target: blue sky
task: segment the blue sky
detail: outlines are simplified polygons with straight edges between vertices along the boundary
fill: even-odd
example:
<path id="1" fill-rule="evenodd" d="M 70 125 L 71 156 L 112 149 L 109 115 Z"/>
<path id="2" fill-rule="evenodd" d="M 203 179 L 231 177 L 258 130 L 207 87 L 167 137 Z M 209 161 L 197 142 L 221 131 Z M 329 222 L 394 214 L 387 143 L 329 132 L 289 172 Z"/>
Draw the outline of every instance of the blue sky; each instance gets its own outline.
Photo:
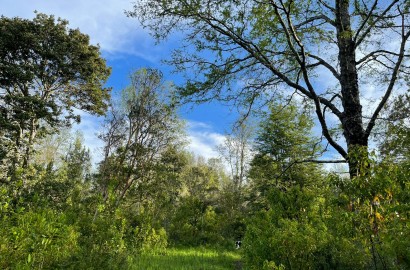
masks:
<path id="1" fill-rule="evenodd" d="M 8 17 L 33 18 L 35 10 L 42 13 L 51 14 L 68 20 L 70 28 L 77 28 L 90 36 L 92 44 L 99 44 L 104 58 L 112 69 L 112 74 L 107 85 L 113 87 L 115 93 L 128 85 L 128 76 L 133 70 L 143 67 L 157 68 L 163 72 L 166 80 L 173 81 L 177 84 L 183 83 L 181 75 L 171 74 L 172 67 L 162 64 L 161 60 L 169 57 L 171 50 L 180 44 L 175 36 L 171 36 L 167 41 L 157 45 L 145 30 L 141 28 L 137 20 L 125 17 L 124 10 L 132 10 L 132 0 L 0 0 L 1 14 Z M 188 128 L 187 132 L 190 143 L 188 149 L 196 154 L 208 158 L 218 156 L 214 148 L 223 142 L 225 132 L 229 132 L 231 126 L 237 115 L 236 109 L 214 102 L 214 103 L 183 107 L 180 112 L 181 117 L 187 121 Z M 100 120 L 83 113 L 81 125 L 75 128 L 81 129 L 84 133 L 85 142 L 98 157 L 98 148 L 102 146 L 95 135 L 100 129 Z M 373 111 L 385 89 L 375 85 L 371 80 L 361 85 L 362 95 L 362 104 L 366 115 Z M 334 77 L 329 76 L 329 71 L 318 69 L 318 76 L 314 84 L 323 91 L 334 87 L 336 82 Z M 397 40 L 391 39 L 384 45 L 388 48 L 396 48 L 399 44 Z M 331 148 L 324 158 L 340 158 L 340 156 Z M 339 122 L 334 116 L 328 115 L 330 125 L 335 125 Z M 318 137 L 321 133 L 321 127 L 317 124 L 313 131 Z M 345 145 L 344 138 L 337 140 L 341 145 Z M 375 142 L 370 142 L 373 147 Z"/>
<path id="2" fill-rule="evenodd" d="M 172 67 L 162 64 L 161 60 L 166 58 L 176 43 L 172 38 L 167 42 L 157 46 L 147 32 L 140 27 L 137 20 L 125 17 L 124 10 L 130 10 L 132 6 L 131 0 L 35 0 L 0 0 L 1 14 L 7 17 L 18 17 L 31 19 L 35 16 L 34 11 L 51 15 L 69 20 L 69 28 L 77 28 L 90 36 L 92 44 L 99 44 L 104 58 L 107 60 L 108 65 L 112 67 L 112 74 L 106 85 L 113 87 L 113 92 L 119 91 L 128 85 L 128 76 L 133 70 L 143 67 L 150 67 L 160 69 L 164 74 L 165 80 L 173 81 L 177 84 L 182 82 L 182 76 L 171 73 Z M 187 121 L 187 133 L 189 141 L 188 150 L 208 158 L 218 156 L 215 147 L 223 142 L 223 134 L 229 131 L 230 127 L 236 116 L 235 109 L 215 103 L 201 105 L 185 106 L 180 110 L 180 116 Z M 97 158 L 102 143 L 97 139 L 96 134 L 100 129 L 100 119 L 82 113 L 82 124 L 73 128 L 83 130 L 85 141 Z"/>

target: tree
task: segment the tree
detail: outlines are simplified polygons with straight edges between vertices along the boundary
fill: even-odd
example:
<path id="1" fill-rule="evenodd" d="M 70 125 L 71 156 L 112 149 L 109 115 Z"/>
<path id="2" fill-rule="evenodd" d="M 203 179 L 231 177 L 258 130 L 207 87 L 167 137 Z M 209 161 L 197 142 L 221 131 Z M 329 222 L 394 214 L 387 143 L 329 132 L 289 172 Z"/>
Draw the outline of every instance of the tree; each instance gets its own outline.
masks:
<path id="1" fill-rule="evenodd" d="M 67 168 L 67 173 L 68 179 L 74 182 L 80 182 L 89 180 L 91 172 L 91 161 L 90 150 L 83 146 L 84 139 L 83 134 L 77 131 L 73 141 L 70 145 L 66 154 L 64 158 Z"/>
<path id="2" fill-rule="evenodd" d="M 327 213 L 327 194 L 329 190 L 329 181 L 323 177 L 323 172 L 317 164 L 301 162 L 312 158 L 320 152 L 320 147 L 315 147 L 316 141 L 312 133 L 313 122 L 309 113 L 298 107 L 293 103 L 286 105 L 276 103 L 269 105 L 269 110 L 261 120 L 254 147 L 255 155 L 252 161 L 249 176 L 250 187 L 248 207 L 250 211 L 246 223 L 246 231 L 244 239 L 245 254 L 244 259 L 251 269 L 292 269 L 296 268 L 319 269 L 337 269 L 337 263 L 343 263 L 342 259 L 335 263 L 332 257 L 332 236 L 329 232 L 324 218 Z"/>
<path id="3" fill-rule="evenodd" d="M 100 54 L 99 47 L 89 44 L 89 37 L 76 29 L 69 29 L 67 21 L 42 14 L 38 14 L 34 20 L 0 17 L 0 124 L 2 131 L 2 139 L 11 142 L 14 149 L 14 164 L 22 163 L 24 167 L 28 165 L 35 140 L 39 133 L 43 133 L 49 129 L 69 123 L 69 119 L 81 120 L 73 109 L 79 109 L 91 113 L 101 115 L 105 112 L 110 89 L 102 87 L 111 72 Z"/>
<path id="4" fill-rule="evenodd" d="M 195 245 L 203 245 L 201 244 L 213 245 L 220 243 L 223 239 L 220 228 L 231 224 L 233 220 L 219 219 L 224 207 L 220 191 L 222 182 L 226 176 L 222 167 L 215 164 L 215 159 L 206 160 L 203 156 L 196 157 L 191 155 L 188 160 L 180 175 L 182 186 L 181 193 L 177 203 L 173 203 L 175 209 L 172 223 L 169 230 L 170 237 L 176 244 Z M 223 226 L 218 225 L 219 221 Z"/>
<path id="5" fill-rule="evenodd" d="M 399 96 L 394 100 L 389 108 L 386 113 L 388 121 L 384 127 L 384 132 L 382 132 L 379 141 L 380 151 L 383 156 L 393 160 L 397 162 L 408 162 L 410 159 L 409 155 L 410 151 L 410 143 L 409 108 L 410 94 L 405 94 Z"/>
<path id="6" fill-rule="evenodd" d="M 150 179 L 150 173 L 156 161 L 160 159 L 161 155 L 169 146 L 180 142 L 182 122 L 178 118 L 173 98 L 173 88 L 172 84 L 164 82 L 162 73 L 155 69 L 142 68 L 131 75 L 131 85 L 122 91 L 122 97 L 120 105 L 115 105 L 107 117 L 105 130 L 101 137 L 105 143 L 104 154 L 104 159 L 100 165 L 100 169 L 102 180 L 102 186 L 104 197 L 108 196 L 108 189 L 111 185 L 116 196 L 118 204 L 130 188 L 140 188 L 142 181 Z"/>
<path id="7" fill-rule="evenodd" d="M 38 140 L 34 146 L 35 154 L 32 159 L 32 162 L 43 167 L 59 168 L 63 166 L 64 160 L 62 157 L 64 157 L 73 141 L 70 127 L 64 127 L 56 132 L 57 133 L 47 135 Z"/>
<path id="8" fill-rule="evenodd" d="M 315 158 L 322 151 L 312 133 L 313 122 L 311 119 L 309 113 L 297 108 L 294 104 L 285 105 L 275 104 L 271 104 L 268 112 L 262 120 L 255 141 L 255 155 L 252 160 L 249 175 L 251 188 L 253 189 L 251 201 L 255 205 L 263 204 L 268 195 L 272 190 L 272 188 L 283 191 L 296 186 L 303 188 L 307 185 L 312 185 L 312 180 L 317 179 L 321 179 L 321 172 L 319 167 L 315 164 L 305 163 L 304 161 Z"/>
<path id="9" fill-rule="evenodd" d="M 239 240 L 243 238 L 245 225 L 243 221 L 246 208 L 246 195 L 248 181 L 247 180 L 250 162 L 252 158 L 251 141 L 254 130 L 250 123 L 249 118 L 247 121 L 243 121 L 238 125 L 234 126 L 231 134 L 225 135 L 225 141 L 217 148 L 221 158 L 228 167 L 229 182 L 224 183 L 220 192 L 218 200 L 219 204 L 218 210 L 221 212 L 223 223 L 221 227 L 221 234 L 233 240 Z"/>
<path id="10" fill-rule="evenodd" d="M 240 125 L 234 128 L 232 134 L 225 136 L 225 140 L 222 144 L 218 146 L 218 151 L 221 156 L 229 166 L 229 171 L 233 186 L 235 192 L 240 192 L 240 190 L 243 186 L 245 184 L 246 176 L 251 155 L 250 145 L 250 141 L 252 134 L 252 128 L 246 123 L 241 123 Z"/>
<path id="11" fill-rule="evenodd" d="M 222 100 L 239 100 L 247 104 L 255 104 L 258 97 L 268 95 L 270 99 L 280 90 L 291 89 L 313 105 L 324 136 L 332 147 L 348 162 L 351 177 L 357 175 L 360 159 L 351 158 L 358 147 L 367 149 L 371 133 L 385 104 L 404 82 L 403 78 L 409 74 L 406 64 L 409 60 L 410 55 L 406 53 L 410 31 L 410 2 L 405 0 L 374 1 L 324 0 L 303 1 L 283 0 L 218 1 L 208 0 L 195 1 L 177 0 L 166 0 L 147 1 L 139 0 L 127 16 L 138 17 L 143 25 L 149 28 L 159 41 L 165 38 L 174 30 L 185 33 L 186 48 L 175 51 L 170 62 L 182 71 L 187 71 L 192 74 L 180 92 L 184 96 L 200 101 L 216 98 Z M 371 96 L 376 98 L 363 109 L 365 89 L 372 85 L 378 90 Z M 346 143 L 337 141 L 330 129 L 340 125 Z M 368 151 L 360 151 L 366 155 Z"/>

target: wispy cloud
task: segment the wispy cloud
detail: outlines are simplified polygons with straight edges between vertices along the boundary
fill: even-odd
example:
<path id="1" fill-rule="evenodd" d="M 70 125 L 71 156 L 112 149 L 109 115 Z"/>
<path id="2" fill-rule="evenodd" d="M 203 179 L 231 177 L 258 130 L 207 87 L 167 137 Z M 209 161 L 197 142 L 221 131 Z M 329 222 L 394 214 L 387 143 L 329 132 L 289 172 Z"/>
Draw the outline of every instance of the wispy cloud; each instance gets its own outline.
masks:
<path id="1" fill-rule="evenodd" d="M 187 149 L 198 156 L 202 156 L 207 159 L 212 158 L 217 158 L 219 155 L 216 149 L 217 146 L 223 143 L 225 139 L 224 135 L 214 131 L 211 125 L 201 122 L 193 121 L 189 121 L 188 124 L 188 131 L 187 129 L 189 143 Z"/>
<path id="2" fill-rule="evenodd" d="M 154 42 L 147 32 L 141 27 L 136 19 L 128 18 L 123 11 L 132 9 L 132 1 L 128 0 L 118 0 L 114 1 L 110 0 L 69 0 L 47 1 L 15 0 L 3 0 L 1 4 L 1 14 L 7 17 L 18 17 L 31 19 L 35 16 L 34 11 L 36 11 L 69 20 L 69 28 L 78 28 L 84 33 L 89 34 L 92 44 L 98 44 L 108 57 L 118 57 L 117 53 L 131 54 L 142 58 L 151 62 L 156 62 L 161 58 L 164 50 L 160 47 L 154 47 Z"/>
<path id="3" fill-rule="evenodd" d="M 101 161 L 103 156 L 102 153 L 102 149 L 104 145 L 103 141 L 98 138 L 98 134 L 101 130 L 103 119 L 103 117 L 98 117 L 82 111 L 76 109 L 76 113 L 81 116 L 81 122 L 78 124 L 74 124 L 72 128 L 74 132 L 75 131 L 79 131 L 83 134 L 84 140 L 84 144 L 86 148 L 90 149 L 92 159 L 92 163 L 96 164 Z"/>
<path id="4" fill-rule="evenodd" d="M 225 139 L 224 135 L 214 131 L 212 126 L 206 123 L 193 121 L 189 121 L 187 127 L 187 138 L 188 144 L 186 148 L 187 151 L 191 152 L 197 156 L 201 156 L 207 159 L 214 158 L 218 158 L 219 154 L 216 149 L 217 146 L 222 144 Z M 92 160 L 94 164 L 98 163 L 102 158 L 102 150 L 104 143 L 98 138 L 98 134 L 101 130 L 102 117 L 97 117 L 83 112 L 77 111 L 81 116 L 81 123 L 73 125 L 73 131 L 80 131 L 84 136 L 84 143 L 87 148 L 89 148 L 92 155 Z"/>

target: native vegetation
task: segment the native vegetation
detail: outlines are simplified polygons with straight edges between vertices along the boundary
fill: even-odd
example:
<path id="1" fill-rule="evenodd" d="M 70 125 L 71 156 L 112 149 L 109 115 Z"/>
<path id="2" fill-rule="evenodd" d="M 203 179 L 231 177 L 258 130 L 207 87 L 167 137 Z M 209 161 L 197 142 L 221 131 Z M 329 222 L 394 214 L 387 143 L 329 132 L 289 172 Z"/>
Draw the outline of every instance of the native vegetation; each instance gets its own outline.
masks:
<path id="1" fill-rule="evenodd" d="M 98 46 L 91 45 L 88 36 L 75 29 L 69 29 L 67 21 L 39 13 L 34 20 L 0 17 L 0 269 L 408 269 L 410 265 L 410 156 L 408 39 L 410 35 L 410 4 L 403 0 L 365 2 L 341 0 L 329 1 L 193 1 L 169 0 L 164 1 L 137 1 L 129 16 L 138 16 L 160 41 L 174 29 L 185 35 L 185 51 L 175 51 L 170 62 L 179 71 L 190 69 L 185 85 L 177 86 L 165 79 L 161 71 L 153 68 L 142 68 L 131 73 L 128 85 L 110 98 L 110 90 L 104 85 L 110 73 Z M 218 149 L 221 157 L 208 159 L 188 152 L 184 121 L 178 114 L 179 107 L 190 101 L 200 102 L 212 100 L 233 101 L 244 112 Z M 95 164 L 80 132 L 71 132 L 70 127 L 83 111 L 101 116 L 101 160 Z M 366 88 L 376 84 L 381 93 L 374 95 L 376 103 L 366 99 Z M 330 160 L 332 152 L 339 154 L 342 159 Z M 387 36 L 396 41 L 389 44 L 382 42 Z M 241 240 L 241 249 L 235 250 L 236 240 Z"/>

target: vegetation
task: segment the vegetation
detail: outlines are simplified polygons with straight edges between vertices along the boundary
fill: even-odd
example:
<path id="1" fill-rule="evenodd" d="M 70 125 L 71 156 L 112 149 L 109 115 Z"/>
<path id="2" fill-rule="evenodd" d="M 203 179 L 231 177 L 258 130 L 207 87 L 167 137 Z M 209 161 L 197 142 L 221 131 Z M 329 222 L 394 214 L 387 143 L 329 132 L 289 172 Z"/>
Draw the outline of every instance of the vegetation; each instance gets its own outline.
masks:
<path id="1" fill-rule="evenodd" d="M 313 107 L 324 137 L 348 164 L 351 177 L 356 176 L 359 160 L 352 158 L 352 153 L 358 148 L 367 149 L 370 137 L 384 105 L 406 81 L 409 56 L 406 52 L 410 36 L 409 13 L 410 3 L 405 0 L 377 1 L 366 2 L 353 0 L 316 0 L 310 1 L 258 0 L 244 1 L 232 0 L 224 1 L 204 0 L 198 1 L 170 0 L 140 1 L 135 2 L 134 9 L 128 12 L 129 16 L 138 18 L 158 41 L 164 40 L 173 30 L 178 31 L 184 36 L 185 45 L 175 50 L 169 62 L 179 71 L 185 72 L 190 77 L 180 91 L 181 96 L 198 101 L 206 101 L 210 99 L 233 100 L 247 107 L 258 104 L 257 100 L 274 100 L 289 88 L 288 96 L 299 95 Z M 364 106 L 363 90 L 371 84 L 377 85 L 378 93 L 382 98 L 375 102 L 377 106 Z M 332 129 L 339 129 L 345 140 L 341 144 Z M 398 44 L 387 44 L 386 39 L 394 39 Z M 368 151 L 361 150 L 365 159 Z M 237 81 L 244 82 L 239 87 Z"/>
<path id="2" fill-rule="evenodd" d="M 110 69 L 106 67 L 105 61 L 100 55 L 99 48 L 89 44 L 89 37 L 78 30 L 67 29 L 68 22 L 63 20 L 55 21 L 54 17 L 39 13 L 33 21 L 16 18 L 9 19 L 1 16 L 0 25 L 2 32 L 0 38 L 0 66 L 1 70 L 0 85 L 1 90 L 0 109 L 1 144 L 0 155 L 3 161 L 9 155 L 9 170 L 15 171 L 18 166 L 28 167 L 34 144 L 37 138 L 45 135 L 57 127 L 69 124 L 68 119 L 75 119 L 79 122 L 79 116 L 74 112 L 74 108 L 101 115 L 105 113 L 109 91 L 103 86 L 110 73 Z"/>
<path id="3" fill-rule="evenodd" d="M 238 253 L 224 251 L 218 251 L 201 248 L 186 248 L 184 249 L 168 249 L 166 253 L 161 255 L 146 254 L 142 254 L 135 257 L 132 269 L 137 269 L 158 270 L 162 269 L 179 270 L 201 269 L 218 270 L 238 269 L 240 266 L 240 257 Z"/>
<path id="4" fill-rule="evenodd" d="M 290 1 L 171 1 L 136 2 L 159 36 L 164 22 L 176 27 L 180 19 L 196 34 L 187 36 L 197 47 L 193 57 L 173 59 L 178 68 L 195 59 L 202 74 L 181 88 L 165 81 L 160 70 L 143 67 L 130 75 L 129 86 L 124 88 L 117 99 L 110 98 L 104 84 L 110 70 L 100 55 L 99 48 L 89 44 L 88 37 L 77 30 L 68 29 L 66 21 L 39 13 L 34 20 L 0 18 L 0 49 L 0 269 L 410 269 L 410 215 L 409 98 L 407 93 L 391 96 L 395 85 L 408 79 L 407 55 L 402 51 L 407 48 L 409 7 L 406 1 L 395 0 L 388 6 L 375 2 L 372 7 L 358 1 L 349 8 L 349 1 L 336 0 L 335 8 L 324 1 L 305 2 L 298 5 Z M 237 95 L 226 82 L 239 77 L 245 82 L 241 97 L 244 105 L 260 105 L 258 114 L 250 108 L 219 147 L 221 158 L 206 159 L 188 152 L 185 146 L 184 123 L 177 113 L 183 97 L 230 99 Z M 93 165 L 81 132 L 71 133 L 70 124 L 77 119 L 74 108 L 105 116 L 100 137 L 102 144 L 102 161 Z M 384 74 L 381 86 L 388 85 L 364 129 L 359 83 L 362 70 L 374 77 L 371 67 Z M 313 85 L 313 72 L 321 65 L 337 78 L 338 87 L 317 94 L 318 83 Z M 334 147 L 348 165 L 343 174 L 324 168 L 322 156 L 329 155 L 329 145 Z M 285 95 L 271 96 L 262 103 L 255 100 L 266 91 L 272 92 L 283 83 L 294 88 L 303 98 L 291 100 Z M 319 38 L 318 47 L 327 47 L 326 42 L 339 49 L 339 63 L 328 62 L 314 53 L 313 42 Z M 384 33 L 400 36 L 401 49 L 397 52 L 380 49 L 377 40 Z M 341 124 L 328 129 L 325 115 L 329 109 Z M 200 60 L 201 50 L 216 52 L 216 62 Z M 369 137 L 377 123 L 374 150 L 368 148 Z M 325 139 L 314 136 L 313 129 L 319 124 Z M 355 52 L 366 51 L 362 60 L 356 60 Z M 335 139 L 343 135 L 347 150 Z M 235 241 L 242 241 L 241 249 L 235 249 Z M 381 114 L 386 121 L 375 121 Z"/>
<path id="5" fill-rule="evenodd" d="M 378 163 L 370 157 L 364 164 L 369 171 L 351 180 L 332 174 L 326 174 L 317 166 L 307 163 L 295 164 L 294 160 L 313 149 L 310 143 L 308 129 L 313 125 L 305 114 L 297 114 L 294 106 L 289 105 L 284 108 L 272 107 L 266 122 L 262 122 L 262 129 L 257 138 L 259 153 L 254 158 L 250 175 L 253 181 L 250 195 L 255 196 L 251 201 L 252 213 L 249 218 L 244 242 L 247 244 L 243 253 L 250 269 L 292 269 L 296 268 L 311 269 L 397 269 L 406 268 L 403 258 L 408 258 L 409 253 L 407 247 L 400 251 L 393 248 L 396 244 L 403 247 L 408 245 L 408 240 L 396 238 L 396 235 L 405 235 L 408 228 L 408 201 L 399 194 L 408 194 L 404 178 L 397 173 L 404 164 L 393 164 L 385 161 Z M 273 138 L 266 135 L 284 134 Z M 290 125 L 292 131 L 288 132 Z M 294 142 L 300 140 L 299 144 Z"/>

